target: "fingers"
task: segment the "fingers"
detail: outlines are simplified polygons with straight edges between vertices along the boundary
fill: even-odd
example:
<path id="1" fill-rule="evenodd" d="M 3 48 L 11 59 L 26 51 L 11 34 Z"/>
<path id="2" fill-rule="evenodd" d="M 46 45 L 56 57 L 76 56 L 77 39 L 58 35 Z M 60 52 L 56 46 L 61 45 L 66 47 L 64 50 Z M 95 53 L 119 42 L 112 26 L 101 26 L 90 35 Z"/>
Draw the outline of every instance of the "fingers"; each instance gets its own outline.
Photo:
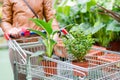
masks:
<path id="1" fill-rule="evenodd" d="M 54 51 L 57 56 L 67 58 L 68 54 L 67 56 L 67 51 L 65 47 L 61 38 L 60 37 L 57 41 L 57 43 L 54 47 Z"/>
<path id="2" fill-rule="evenodd" d="M 15 38 L 19 38 L 21 36 L 19 34 L 15 33 L 10 33 L 11 36 Z"/>
<path id="3" fill-rule="evenodd" d="M 67 52 L 64 46 L 57 46 L 57 44 L 54 48 L 54 54 L 60 57 L 67 58 Z"/>
<path id="4" fill-rule="evenodd" d="M 9 30 L 9 34 L 13 37 L 16 38 L 20 38 L 20 30 L 17 28 L 13 28 Z"/>
<path id="5" fill-rule="evenodd" d="M 59 37 L 58 38 L 58 34 L 55 34 L 53 37 L 54 40 L 57 41 Z"/>

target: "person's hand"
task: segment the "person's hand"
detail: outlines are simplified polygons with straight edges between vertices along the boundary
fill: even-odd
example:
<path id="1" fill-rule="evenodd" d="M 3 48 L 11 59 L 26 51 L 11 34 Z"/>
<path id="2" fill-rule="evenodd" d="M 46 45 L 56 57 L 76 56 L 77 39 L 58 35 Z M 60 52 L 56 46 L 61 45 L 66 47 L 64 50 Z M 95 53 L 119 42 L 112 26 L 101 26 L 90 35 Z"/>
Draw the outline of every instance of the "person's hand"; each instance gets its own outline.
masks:
<path id="1" fill-rule="evenodd" d="M 63 43 L 62 39 L 58 37 L 57 39 L 57 43 L 54 47 L 54 54 L 60 57 L 67 58 L 68 54 L 67 56 L 67 51 Z"/>
<path id="2" fill-rule="evenodd" d="M 19 28 L 11 28 L 7 33 L 14 37 L 15 38 L 20 38 L 20 33 L 21 29 Z"/>

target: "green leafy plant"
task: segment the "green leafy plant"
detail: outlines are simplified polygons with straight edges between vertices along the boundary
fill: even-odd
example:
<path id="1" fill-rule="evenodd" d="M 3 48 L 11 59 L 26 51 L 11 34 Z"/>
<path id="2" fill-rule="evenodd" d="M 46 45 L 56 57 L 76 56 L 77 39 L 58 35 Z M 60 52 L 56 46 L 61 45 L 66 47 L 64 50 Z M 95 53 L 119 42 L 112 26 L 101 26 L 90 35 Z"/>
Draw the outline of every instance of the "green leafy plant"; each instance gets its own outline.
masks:
<path id="1" fill-rule="evenodd" d="M 43 41 L 44 44 L 46 48 L 46 52 L 45 52 L 48 57 L 51 57 L 52 55 L 53 48 L 56 43 L 57 42 L 53 39 L 54 35 L 58 32 L 57 30 L 53 30 L 52 27 L 52 20 L 51 20 L 48 22 L 42 21 L 44 20 L 36 19 L 31 19 L 36 25 L 44 30 L 45 30 L 46 33 L 41 32 L 41 31 L 30 29 L 29 30 L 34 32 L 42 37 Z M 42 53 L 43 53 L 43 52 L 42 51 Z"/>
<path id="2" fill-rule="evenodd" d="M 80 27 L 82 31 L 86 34 L 91 34 L 93 38 L 94 37 L 97 44 L 101 46 L 108 47 L 109 47 L 109 43 L 113 41 L 118 40 L 120 34 L 120 30 L 118 26 L 120 21 L 120 16 L 119 11 L 120 13 L 120 7 L 119 5 L 120 1 L 118 0 L 82 0 L 84 1 L 74 0 L 76 1 L 76 5 L 72 6 L 68 6 L 66 5 L 62 6 L 58 6 L 57 11 L 57 15 L 56 13 L 57 20 L 58 20 L 61 27 L 66 27 L 67 30 L 69 31 L 72 27 L 72 26 L 76 26 L 76 25 Z M 113 23 L 114 23 L 114 25 L 110 24 Z M 69 26 L 67 27 L 65 26 Z M 119 22 L 116 22 L 117 21 Z"/>
<path id="3" fill-rule="evenodd" d="M 68 38 L 63 38 L 63 40 L 67 50 L 68 50 L 68 53 L 72 54 L 76 59 L 77 61 L 81 61 L 80 62 L 85 60 L 85 56 L 89 50 L 90 50 L 92 45 L 94 42 L 93 37 L 92 39 L 91 35 L 86 35 L 81 31 L 76 28 L 75 30 L 74 27 L 70 30 L 70 34 L 74 37 L 74 39 Z"/>

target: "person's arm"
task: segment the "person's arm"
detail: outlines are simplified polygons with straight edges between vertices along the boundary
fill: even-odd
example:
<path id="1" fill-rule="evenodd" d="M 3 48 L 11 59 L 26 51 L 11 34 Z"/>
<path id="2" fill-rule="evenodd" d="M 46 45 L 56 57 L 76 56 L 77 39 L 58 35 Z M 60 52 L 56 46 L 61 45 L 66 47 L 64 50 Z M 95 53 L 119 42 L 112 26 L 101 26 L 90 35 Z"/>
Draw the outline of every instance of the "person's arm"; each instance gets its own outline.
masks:
<path id="1" fill-rule="evenodd" d="M 12 25 L 12 5 L 10 1 L 11 0 L 3 0 L 2 14 L 2 20 L 1 27 L 3 31 L 7 33 L 12 27 L 11 23 Z"/>
<path id="2" fill-rule="evenodd" d="M 53 19 L 52 28 L 55 30 L 59 30 L 59 27 L 55 17 L 55 13 L 52 7 L 53 3 L 53 0 L 42 0 L 44 1 L 43 4 L 44 16 L 47 22 L 48 21 L 51 19 Z"/>
<path id="3" fill-rule="evenodd" d="M 18 38 L 21 36 L 19 35 L 20 29 L 17 28 L 12 26 L 13 20 L 12 21 L 13 17 L 13 13 L 12 9 L 13 5 L 10 1 L 11 0 L 3 0 L 2 14 L 2 20 L 1 27 L 5 34 L 6 33 L 7 33 L 13 36 L 15 37 L 13 38 Z"/>

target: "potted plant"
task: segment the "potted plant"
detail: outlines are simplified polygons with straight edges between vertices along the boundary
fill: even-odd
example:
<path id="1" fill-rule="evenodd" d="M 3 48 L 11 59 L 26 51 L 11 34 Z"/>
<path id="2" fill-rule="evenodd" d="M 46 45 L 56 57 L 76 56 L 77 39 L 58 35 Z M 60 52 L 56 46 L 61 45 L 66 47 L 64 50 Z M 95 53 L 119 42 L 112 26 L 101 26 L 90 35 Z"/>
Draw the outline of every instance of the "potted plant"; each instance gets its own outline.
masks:
<path id="1" fill-rule="evenodd" d="M 88 63 L 85 59 L 85 57 L 88 52 L 91 48 L 93 43 L 94 43 L 94 39 L 90 36 L 92 35 L 86 35 L 80 30 L 76 27 L 73 27 L 70 31 L 69 33 L 73 36 L 73 39 L 65 37 L 63 37 L 63 41 L 68 52 L 68 54 L 72 54 L 74 58 L 73 60 L 72 58 L 72 63 L 78 66 L 84 67 L 88 67 Z M 79 75 L 81 74 L 75 73 L 75 75 Z"/>
<path id="2" fill-rule="evenodd" d="M 49 57 L 52 57 L 53 52 L 52 54 L 54 46 L 57 42 L 53 39 L 54 35 L 58 32 L 57 30 L 53 30 L 52 27 L 52 20 L 51 20 L 48 22 L 42 21 L 44 20 L 36 19 L 31 19 L 36 25 L 46 31 L 45 32 L 45 33 L 42 32 L 37 30 L 29 29 L 30 31 L 34 32 L 42 37 L 43 40 L 42 41 L 44 44 L 46 48 L 45 52 L 42 51 L 32 55 L 33 56 L 43 55 L 43 54 Z M 45 67 L 44 70 L 46 72 L 46 76 L 49 76 L 49 74 L 56 74 L 57 72 L 55 71 L 58 71 L 54 68 L 57 67 L 57 64 L 53 62 L 43 60 L 39 63 L 41 63 L 41 65 Z"/>

